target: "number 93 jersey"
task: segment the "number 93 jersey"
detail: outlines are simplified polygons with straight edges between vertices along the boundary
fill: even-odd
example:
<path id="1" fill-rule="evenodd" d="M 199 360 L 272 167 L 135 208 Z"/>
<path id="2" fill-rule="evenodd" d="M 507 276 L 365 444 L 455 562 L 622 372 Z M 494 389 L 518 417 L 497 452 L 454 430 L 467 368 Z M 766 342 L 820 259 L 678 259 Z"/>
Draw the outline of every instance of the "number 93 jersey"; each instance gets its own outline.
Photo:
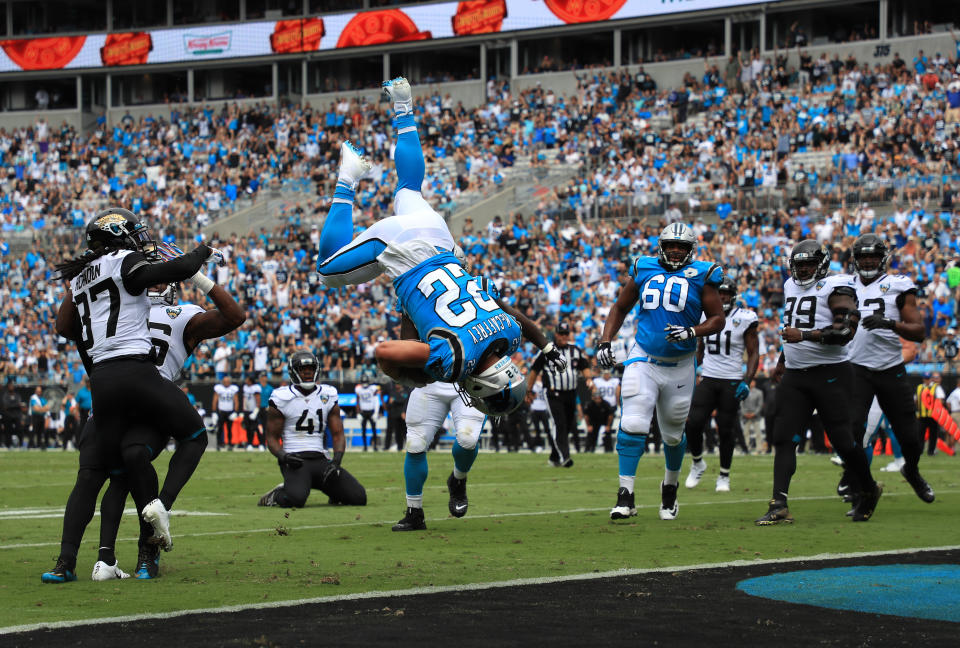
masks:
<path id="1" fill-rule="evenodd" d="M 904 304 L 906 295 L 916 294 L 917 288 L 913 281 L 906 276 L 883 274 L 867 285 L 863 284 L 858 274 L 855 278 L 855 285 L 857 293 L 861 318 L 876 315 L 895 321 L 900 321 L 900 309 Z M 850 345 L 850 359 L 856 364 L 877 370 L 890 368 L 903 362 L 903 348 L 899 336 L 892 330 L 881 328 L 869 331 L 860 325 Z"/>
<path id="2" fill-rule="evenodd" d="M 311 392 L 304 394 L 294 387 L 284 386 L 276 389 L 270 394 L 269 404 L 284 415 L 283 440 L 283 448 L 287 453 L 306 451 L 323 452 L 329 459 L 329 454 L 324 447 L 324 434 L 329 413 L 338 402 L 338 392 L 333 386 L 319 383 Z"/>
<path id="3" fill-rule="evenodd" d="M 704 345 L 703 368 L 702 376 L 720 379 L 741 380 L 743 376 L 743 356 L 745 349 L 744 335 L 747 331 L 758 326 L 758 317 L 754 311 L 741 308 L 733 308 L 726 318 L 725 325 L 722 330 L 714 334 L 702 338 Z"/>
<path id="4" fill-rule="evenodd" d="M 846 273 L 826 277 L 805 288 L 799 287 L 791 276 L 784 284 L 784 308 L 781 320 L 782 329 L 792 327 L 802 330 L 819 330 L 831 325 L 834 320 L 828 304 L 828 299 L 835 289 L 841 286 L 854 287 L 854 278 Z M 848 360 L 849 354 L 848 345 L 825 345 L 812 341 L 803 341 L 794 343 L 783 343 L 785 366 L 789 369 L 802 369 L 820 365 L 833 364 Z"/>
<path id="5" fill-rule="evenodd" d="M 510 355 L 519 347 L 522 335 L 520 326 L 512 316 L 504 312 L 495 301 L 496 291 L 491 281 L 468 274 L 452 253 L 440 253 L 398 276 L 393 282 L 400 308 L 413 321 L 421 340 L 430 346 L 430 355 L 424 370 L 432 379 L 444 382 L 458 382 L 475 370 L 479 361 L 491 344 L 498 343 L 503 348 L 499 355 Z"/>
<path id="6" fill-rule="evenodd" d="M 723 279 L 723 273 L 719 264 L 702 261 L 694 261 L 676 271 L 666 270 L 655 257 L 638 257 L 631 266 L 630 274 L 640 292 L 637 308 L 636 343 L 648 355 L 661 358 L 675 358 L 689 355 L 696 351 L 696 337 L 677 343 L 667 342 L 665 329 L 669 324 L 690 327 L 699 324 L 702 313 L 702 292 L 706 283 L 717 287 Z"/>

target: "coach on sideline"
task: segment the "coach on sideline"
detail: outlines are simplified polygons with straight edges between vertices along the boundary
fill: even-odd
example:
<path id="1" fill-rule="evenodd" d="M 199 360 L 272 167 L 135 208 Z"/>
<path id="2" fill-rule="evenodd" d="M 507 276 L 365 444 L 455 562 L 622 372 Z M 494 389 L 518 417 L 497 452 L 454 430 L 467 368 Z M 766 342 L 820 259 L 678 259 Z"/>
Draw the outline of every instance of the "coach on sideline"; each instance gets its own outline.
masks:
<path id="1" fill-rule="evenodd" d="M 570 455 L 569 438 L 572 434 L 574 445 L 579 453 L 580 449 L 576 420 L 578 372 L 582 374 L 591 390 L 592 384 L 588 360 L 583 350 L 576 346 L 568 343 L 571 331 L 570 326 L 566 321 L 561 321 L 556 329 L 554 343 L 567 361 L 566 368 L 560 372 L 552 367 L 542 352 L 537 355 L 528 374 L 528 394 L 533 394 L 533 386 L 543 371 L 543 386 L 547 393 L 547 399 L 554 424 L 551 439 L 550 464 L 556 467 L 570 467 L 574 464 Z"/>

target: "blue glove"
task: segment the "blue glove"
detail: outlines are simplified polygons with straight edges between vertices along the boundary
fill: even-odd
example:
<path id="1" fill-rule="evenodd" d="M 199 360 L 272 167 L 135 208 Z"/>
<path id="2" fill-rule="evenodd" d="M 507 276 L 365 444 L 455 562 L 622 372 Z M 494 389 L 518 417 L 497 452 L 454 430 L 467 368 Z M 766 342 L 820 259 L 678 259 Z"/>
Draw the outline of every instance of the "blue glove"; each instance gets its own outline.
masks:
<path id="1" fill-rule="evenodd" d="M 750 393 L 750 389 L 746 382 L 741 381 L 737 386 L 735 395 L 738 401 L 742 401 L 746 399 Z"/>

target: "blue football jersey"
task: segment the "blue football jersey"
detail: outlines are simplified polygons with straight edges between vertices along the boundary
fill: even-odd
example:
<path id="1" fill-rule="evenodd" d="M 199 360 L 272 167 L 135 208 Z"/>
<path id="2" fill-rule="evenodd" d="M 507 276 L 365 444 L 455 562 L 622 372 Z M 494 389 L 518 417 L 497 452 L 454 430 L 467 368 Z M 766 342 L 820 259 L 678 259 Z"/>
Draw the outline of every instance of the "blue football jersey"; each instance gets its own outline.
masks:
<path id="1" fill-rule="evenodd" d="M 636 342 L 644 352 L 652 356 L 667 358 L 686 356 L 696 351 L 696 339 L 692 338 L 680 343 L 671 343 L 666 340 L 665 328 L 672 324 L 688 327 L 699 325 L 702 313 L 702 292 L 705 284 L 718 286 L 724 277 L 719 264 L 702 261 L 694 261 L 676 271 L 670 271 L 664 268 L 655 257 L 637 257 L 629 273 L 639 289 L 639 298 L 637 306 Z"/>
<path id="2" fill-rule="evenodd" d="M 421 340 L 430 346 L 430 356 L 424 371 L 435 380 L 446 382 L 458 382 L 476 369 L 477 364 L 491 344 L 497 343 L 504 348 L 499 355 L 510 355 L 520 346 L 522 334 L 520 326 L 513 317 L 502 310 L 493 299 L 496 293 L 492 283 L 485 279 L 468 274 L 452 253 L 440 253 L 398 276 L 393 282 L 400 307 L 415 325 Z"/>

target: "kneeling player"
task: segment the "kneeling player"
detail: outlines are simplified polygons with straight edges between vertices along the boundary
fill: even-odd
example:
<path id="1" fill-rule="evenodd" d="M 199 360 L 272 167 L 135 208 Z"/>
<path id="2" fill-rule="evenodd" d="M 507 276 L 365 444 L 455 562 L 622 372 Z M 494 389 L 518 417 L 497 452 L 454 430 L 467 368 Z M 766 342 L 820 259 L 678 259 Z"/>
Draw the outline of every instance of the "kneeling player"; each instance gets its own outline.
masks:
<path id="1" fill-rule="evenodd" d="M 267 415 L 266 440 L 268 449 L 278 460 L 284 479 L 282 483 L 260 498 L 259 506 L 304 507 L 311 489 L 322 490 L 330 499 L 331 503 L 362 506 L 366 504 L 365 488 L 349 473 L 340 467 L 345 449 L 345 438 L 336 389 L 331 386 L 317 383 L 320 363 L 311 352 L 299 351 L 292 355 L 288 363 L 289 376 L 293 386 L 280 387 L 271 393 Z M 324 431 L 329 426 L 333 442 L 333 460 L 324 446 Z"/>

